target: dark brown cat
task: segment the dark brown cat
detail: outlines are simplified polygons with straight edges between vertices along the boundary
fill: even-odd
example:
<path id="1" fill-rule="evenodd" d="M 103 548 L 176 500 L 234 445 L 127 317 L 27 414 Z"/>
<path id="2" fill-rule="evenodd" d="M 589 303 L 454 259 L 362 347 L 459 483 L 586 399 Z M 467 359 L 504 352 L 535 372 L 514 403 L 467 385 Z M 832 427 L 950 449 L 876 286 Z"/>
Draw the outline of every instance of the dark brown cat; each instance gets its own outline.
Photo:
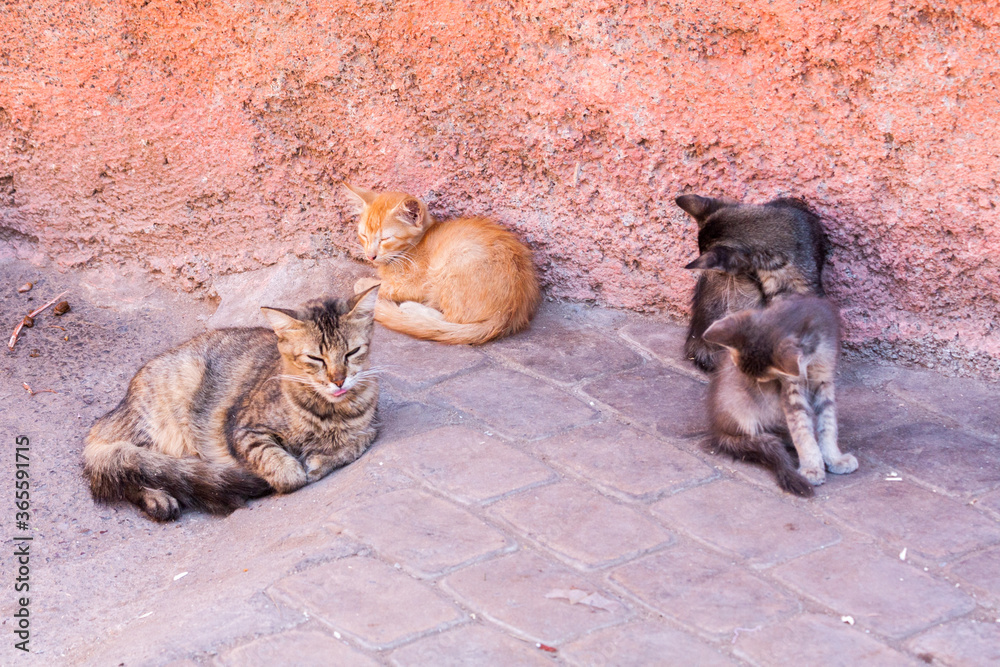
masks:
<path id="1" fill-rule="evenodd" d="M 121 404 L 93 424 L 84 450 L 85 470 L 94 498 L 101 501 L 128 500 L 158 521 L 177 519 L 183 506 L 227 514 L 251 498 L 271 492 L 289 493 L 358 458 L 374 439 L 378 385 L 367 364 L 377 292 L 375 287 L 348 300 L 311 301 L 298 311 L 262 308 L 273 328 L 238 328 L 209 331 L 151 360 L 135 375 Z"/>
<path id="2" fill-rule="evenodd" d="M 677 196 L 676 203 L 697 221 L 699 228 L 698 240 L 700 256 L 684 268 L 702 270 L 692 300 L 692 314 L 684 353 L 698 367 L 707 372 L 714 369 L 714 353 L 718 348 L 704 341 L 702 335 L 711 324 L 730 313 L 748 308 L 763 307 L 775 299 L 790 294 L 824 295 L 821 278 L 822 267 L 826 259 L 828 243 L 818 217 L 800 200 L 787 198 L 777 199 L 763 205 L 742 204 L 731 200 L 706 198 L 695 195 Z"/>
<path id="3" fill-rule="evenodd" d="M 704 339 L 725 349 L 717 353 L 718 370 L 712 375 L 709 398 L 712 447 L 739 459 L 760 463 L 774 471 L 782 488 L 798 495 L 812 496 L 812 486 L 822 484 L 825 479 L 825 469 L 838 474 L 854 472 L 859 464 L 853 455 L 841 453 L 838 447 L 834 379 L 839 349 L 839 312 L 828 300 L 814 297 L 788 296 L 763 309 L 745 310 L 728 316 L 712 324 L 704 333 Z M 800 460 L 797 472 L 786 446 L 789 435 Z"/>

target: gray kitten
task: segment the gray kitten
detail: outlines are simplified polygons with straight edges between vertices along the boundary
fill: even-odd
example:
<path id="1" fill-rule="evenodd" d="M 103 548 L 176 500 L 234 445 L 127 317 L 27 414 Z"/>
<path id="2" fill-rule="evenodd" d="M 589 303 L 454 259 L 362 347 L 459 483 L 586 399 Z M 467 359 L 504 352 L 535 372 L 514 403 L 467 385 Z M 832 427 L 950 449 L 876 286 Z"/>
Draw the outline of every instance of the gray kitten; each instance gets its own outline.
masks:
<path id="1" fill-rule="evenodd" d="M 725 349 L 716 355 L 717 372 L 711 378 L 709 401 L 712 447 L 739 459 L 759 463 L 773 470 L 781 487 L 797 495 L 812 496 L 814 486 L 825 482 L 825 469 L 838 474 L 851 473 L 859 464 L 853 455 L 841 453 L 838 447 L 834 379 L 839 349 L 839 311 L 829 300 L 807 296 L 790 296 L 762 309 L 743 310 L 717 321 L 704 332 L 704 339 Z M 789 436 L 798 454 L 799 464 L 797 471 L 786 447 Z"/>
<path id="2" fill-rule="evenodd" d="M 827 256 L 828 243 L 817 216 L 800 200 L 788 198 L 777 199 L 763 205 L 742 204 L 731 200 L 706 198 L 694 194 L 676 197 L 676 203 L 696 220 L 699 228 L 698 240 L 700 256 L 684 268 L 702 270 L 692 300 L 692 313 L 685 349 L 686 356 L 698 367 L 707 372 L 714 370 L 716 347 L 704 341 L 702 335 L 714 321 L 740 310 L 765 306 L 773 300 L 791 294 L 824 295 L 820 272 Z"/>

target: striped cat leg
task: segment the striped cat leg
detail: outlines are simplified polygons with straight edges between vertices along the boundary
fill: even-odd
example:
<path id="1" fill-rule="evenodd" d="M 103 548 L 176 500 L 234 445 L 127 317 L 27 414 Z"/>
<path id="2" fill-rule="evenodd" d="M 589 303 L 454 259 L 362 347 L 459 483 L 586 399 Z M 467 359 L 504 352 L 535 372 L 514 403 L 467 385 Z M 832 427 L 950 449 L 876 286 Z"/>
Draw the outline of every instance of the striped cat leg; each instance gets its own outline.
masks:
<path id="1" fill-rule="evenodd" d="M 374 439 L 376 433 L 374 429 L 366 429 L 361 432 L 361 437 L 353 438 L 346 444 L 338 448 L 333 454 L 321 452 L 306 453 L 305 460 L 306 477 L 309 484 L 322 478 L 337 468 L 350 464 L 356 460 L 363 454 Z"/>
<path id="2" fill-rule="evenodd" d="M 858 461 L 853 455 L 841 453 L 838 444 L 838 429 L 837 425 L 834 382 L 830 381 L 824 381 L 819 383 L 815 392 L 814 403 L 817 424 L 818 444 L 828 471 L 837 474 L 851 473 L 857 469 Z"/>
<path id="3" fill-rule="evenodd" d="M 289 493 L 303 487 L 307 482 L 306 473 L 299 461 L 280 446 L 270 434 L 258 432 L 250 429 L 243 429 L 236 433 L 234 439 L 235 449 L 238 456 L 252 473 L 264 479 L 277 493 Z"/>
<path id="4" fill-rule="evenodd" d="M 825 472 L 823 458 L 814 434 L 813 412 L 808 400 L 808 390 L 801 382 L 782 380 L 782 407 L 792 440 L 799 457 L 799 471 L 813 486 L 822 484 L 825 480 Z"/>

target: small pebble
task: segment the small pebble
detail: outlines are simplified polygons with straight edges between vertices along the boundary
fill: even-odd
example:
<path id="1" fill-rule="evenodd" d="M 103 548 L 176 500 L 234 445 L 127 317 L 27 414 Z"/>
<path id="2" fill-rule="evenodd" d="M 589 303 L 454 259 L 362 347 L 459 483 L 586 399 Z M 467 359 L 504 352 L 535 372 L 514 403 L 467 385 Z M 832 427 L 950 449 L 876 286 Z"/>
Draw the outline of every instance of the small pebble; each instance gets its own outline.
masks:
<path id="1" fill-rule="evenodd" d="M 54 306 L 53 311 L 56 316 L 60 316 L 70 311 L 70 304 L 66 301 L 61 301 Z"/>
<path id="2" fill-rule="evenodd" d="M 35 322 L 34 318 L 30 316 L 25 316 L 23 320 L 23 328 L 32 328 Z"/>
<path id="3" fill-rule="evenodd" d="M 20 293 L 24 293 L 30 291 L 33 287 L 33 283 L 29 282 L 27 282 L 19 287 L 17 291 Z"/>

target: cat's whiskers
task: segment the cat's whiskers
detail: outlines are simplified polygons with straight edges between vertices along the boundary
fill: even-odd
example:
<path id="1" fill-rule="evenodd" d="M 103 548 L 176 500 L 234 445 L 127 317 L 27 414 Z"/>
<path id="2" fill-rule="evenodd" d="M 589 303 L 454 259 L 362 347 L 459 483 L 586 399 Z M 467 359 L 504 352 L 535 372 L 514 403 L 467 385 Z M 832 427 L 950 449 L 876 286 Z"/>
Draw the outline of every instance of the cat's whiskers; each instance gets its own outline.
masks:
<path id="1" fill-rule="evenodd" d="M 400 251 L 389 256 L 387 260 L 387 265 L 394 266 L 401 263 L 405 268 L 414 269 L 416 268 L 416 261 L 405 251 Z"/>

